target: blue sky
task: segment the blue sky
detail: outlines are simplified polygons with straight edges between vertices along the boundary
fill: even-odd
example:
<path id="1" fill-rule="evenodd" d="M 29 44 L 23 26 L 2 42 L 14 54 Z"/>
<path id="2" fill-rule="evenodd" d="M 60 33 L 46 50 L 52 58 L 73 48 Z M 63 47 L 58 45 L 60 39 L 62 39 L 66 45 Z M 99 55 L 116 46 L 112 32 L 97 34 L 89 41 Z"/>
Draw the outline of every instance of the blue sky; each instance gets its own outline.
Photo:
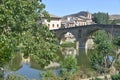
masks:
<path id="1" fill-rule="evenodd" d="M 54 14 L 58 16 L 62 16 L 70 14 L 75 13 L 82 11 L 89 11 L 90 13 L 101 12 L 108 12 L 110 14 L 120 14 L 120 0 L 43 0 L 43 2 L 46 6 L 46 10 L 51 14 Z"/>

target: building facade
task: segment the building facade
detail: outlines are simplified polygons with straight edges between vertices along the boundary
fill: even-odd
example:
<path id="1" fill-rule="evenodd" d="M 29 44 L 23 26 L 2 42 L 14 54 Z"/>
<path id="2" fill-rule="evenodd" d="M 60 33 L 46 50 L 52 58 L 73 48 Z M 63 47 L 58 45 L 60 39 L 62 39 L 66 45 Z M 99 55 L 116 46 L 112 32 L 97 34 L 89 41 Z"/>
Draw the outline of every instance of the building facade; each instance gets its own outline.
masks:
<path id="1" fill-rule="evenodd" d="M 80 11 L 79 15 L 75 16 L 68 16 L 64 19 L 62 19 L 62 24 L 61 22 L 62 26 L 62 27 L 67 28 L 77 26 L 81 26 L 93 24 L 95 23 L 92 21 L 92 14 L 88 12 L 85 12 L 81 14 L 81 13 Z"/>
<path id="2" fill-rule="evenodd" d="M 77 16 L 68 16 L 65 18 L 62 17 L 62 18 L 55 15 L 51 14 L 50 15 L 51 20 L 50 21 L 46 21 L 48 20 L 43 17 L 42 18 L 40 23 L 47 25 L 49 29 L 50 30 L 62 28 L 67 28 L 71 27 L 80 26 L 88 25 L 95 24 L 92 20 L 92 14 L 88 12 L 83 11 L 85 12 L 80 12 L 78 16 L 78 13 Z"/>
<path id="3" fill-rule="evenodd" d="M 51 21 L 50 19 L 50 21 L 46 21 L 48 20 L 43 17 L 41 21 L 43 21 L 40 23 L 47 25 L 49 29 L 50 30 L 57 29 L 61 28 L 61 18 L 57 16 L 50 14 Z"/>

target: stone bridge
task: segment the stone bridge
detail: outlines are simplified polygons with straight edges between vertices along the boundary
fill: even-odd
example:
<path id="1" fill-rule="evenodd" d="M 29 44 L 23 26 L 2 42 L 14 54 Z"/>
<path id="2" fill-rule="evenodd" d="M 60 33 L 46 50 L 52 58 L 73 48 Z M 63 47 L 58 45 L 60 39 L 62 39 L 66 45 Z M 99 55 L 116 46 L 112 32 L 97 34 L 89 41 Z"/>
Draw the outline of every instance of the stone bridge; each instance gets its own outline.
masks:
<path id="1" fill-rule="evenodd" d="M 97 24 L 93 24 L 93 25 L 79 26 L 72 27 L 68 28 L 62 28 L 54 30 L 53 30 L 55 34 L 59 41 L 61 41 L 62 38 L 64 34 L 66 34 L 68 32 L 72 34 L 73 36 L 74 34 L 74 38 L 75 37 L 77 42 L 78 42 L 77 46 L 80 50 L 80 48 L 84 48 L 85 50 L 85 46 L 86 42 L 92 34 L 98 30 L 105 30 L 110 38 L 111 40 L 115 38 L 116 37 L 120 36 L 120 25 L 105 25 Z"/>

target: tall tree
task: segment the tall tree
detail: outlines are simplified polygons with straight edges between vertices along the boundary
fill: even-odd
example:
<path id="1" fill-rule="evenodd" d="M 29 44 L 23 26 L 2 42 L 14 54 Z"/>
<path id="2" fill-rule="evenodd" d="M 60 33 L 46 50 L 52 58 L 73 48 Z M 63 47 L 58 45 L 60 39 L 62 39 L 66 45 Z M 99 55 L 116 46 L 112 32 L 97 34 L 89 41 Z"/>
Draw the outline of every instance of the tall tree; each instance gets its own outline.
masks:
<path id="1" fill-rule="evenodd" d="M 118 37 L 113 40 L 113 44 L 115 45 L 117 49 L 116 50 L 116 55 L 114 59 L 113 63 L 116 69 L 120 72 L 120 49 L 119 51 L 120 45 L 120 36 Z"/>
<path id="2" fill-rule="evenodd" d="M 56 57 L 56 54 L 55 54 L 57 50 L 56 42 L 57 40 L 54 35 L 55 34 L 51 33 L 45 25 L 40 25 L 38 22 L 38 20 L 40 20 L 42 16 L 49 17 L 48 13 L 45 10 L 45 6 L 41 1 L 37 0 L 1 0 L 0 3 L 0 32 L 1 38 L 3 34 L 4 39 L 1 40 L 5 42 L 9 47 L 12 46 L 10 45 L 15 46 L 10 48 L 12 52 L 9 52 L 9 54 L 6 50 L 8 48 L 4 48 L 5 50 L 1 50 L 0 55 L 4 55 L 6 56 L 4 59 L 8 58 L 10 61 L 10 57 L 14 54 L 11 53 L 16 53 L 16 51 L 20 51 L 27 55 L 32 54 L 38 63 L 41 64 L 42 67 L 49 64 L 51 62 L 49 61 L 54 61 Z M 0 42 L 0 46 L 2 46 L 2 42 Z M 6 55 L 6 53 L 8 54 L 10 55 Z M 7 39 L 8 41 L 5 40 Z"/>
<path id="3" fill-rule="evenodd" d="M 112 50 L 112 45 L 111 41 L 110 41 L 108 36 L 107 35 L 105 31 L 100 30 L 94 34 L 94 38 L 95 36 L 94 40 L 95 46 L 95 50 L 93 54 L 92 53 L 90 59 L 92 67 L 100 73 L 102 73 L 106 72 L 107 71 L 105 70 L 110 68 L 110 59 L 109 58 L 111 54 L 110 54 Z"/>
<path id="4" fill-rule="evenodd" d="M 98 24 L 108 24 L 109 20 L 109 16 L 108 13 L 98 12 L 99 13 L 94 13 L 93 16 L 93 21 Z"/>

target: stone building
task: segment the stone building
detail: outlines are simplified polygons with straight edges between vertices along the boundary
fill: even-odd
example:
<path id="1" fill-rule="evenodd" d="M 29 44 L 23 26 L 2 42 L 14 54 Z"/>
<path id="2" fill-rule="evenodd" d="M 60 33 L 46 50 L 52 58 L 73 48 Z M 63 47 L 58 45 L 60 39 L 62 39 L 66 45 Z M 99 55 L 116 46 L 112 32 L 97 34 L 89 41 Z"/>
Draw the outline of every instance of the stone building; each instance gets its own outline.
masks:
<path id="1" fill-rule="evenodd" d="M 49 30 L 57 29 L 62 28 L 66 28 L 78 26 L 81 26 L 93 24 L 95 23 L 92 21 L 92 14 L 88 12 L 84 11 L 82 11 L 76 14 L 72 15 L 71 15 L 64 17 L 59 17 L 55 15 L 51 14 L 50 13 L 50 18 L 51 18 L 50 22 L 48 21 L 46 21 L 48 20 L 43 17 L 42 18 L 40 22 L 40 23 L 45 24 L 48 26 Z"/>
<path id="2" fill-rule="evenodd" d="M 50 21 L 46 21 L 48 20 L 46 19 L 43 17 L 42 16 L 41 22 L 42 24 L 46 24 L 48 26 L 49 30 L 57 29 L 61 28 L 61 18 L 55 15 L 51 14 L 50 15 L 51 20 Z"/>
<path id="3" fill-rule="evenodd" d="M 62 19 L 62 23 L 61 23 L 63 28 L 65 28 L 77 26 L 81 26 L 93 24 L 95 23 L 92 21 L 92 14 L 88 12 L 84 12 L 86 11 L 82 12 L 84 11 L 81 12 L 73 15 L 66 16 L 66 17 Z"/>

